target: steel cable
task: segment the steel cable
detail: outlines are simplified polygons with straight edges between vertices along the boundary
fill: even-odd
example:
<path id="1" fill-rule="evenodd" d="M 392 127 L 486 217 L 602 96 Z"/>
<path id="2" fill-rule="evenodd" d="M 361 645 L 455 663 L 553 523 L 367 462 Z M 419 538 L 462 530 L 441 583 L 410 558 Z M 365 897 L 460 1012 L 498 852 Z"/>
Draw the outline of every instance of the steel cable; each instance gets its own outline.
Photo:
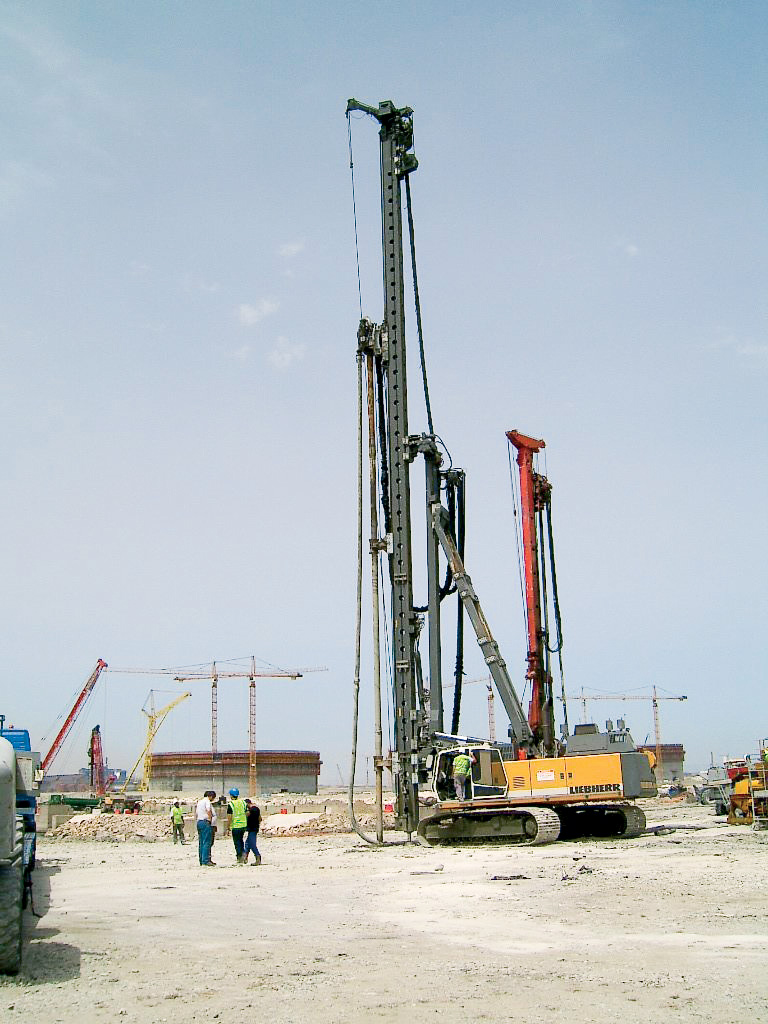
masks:
<path id="1" fill-rule="evenodd" d="M 460 715 L 462 692 L 462 682 L 464 674 L 464 605 L 460 598 L 457 602 L 456 648 L 454 695 L 451 732 L 456 736 L 459 731 Z M 464 561 L 465 551 L 465 481 L 462 475 L 457 486 L 457 545 L 460 557 Z"/>
<path id="2" fill-rule="evenodd" d="M 420 358 L 423 386 L 429 434 L 434 434 L 434 430 L 430 402 L 426 367 L 421 312 L 416 265 L 415 242 L 411 200 L 410 179 L 407 174 L 405 178 L 407 215 L 409 233 L 412 274 Z"/>
<path id="3" fill-rule="evenodd" d="M 348 139 L 352 195 L 356 258 L 357 270 L 357 279 L 358 291 L 360 320 L 363 316 L 361 290 L 360 264 L 359 253 L 358 230 L 356 207 L 354 170 L 350 113 L 347 111 L 348 131 Z"/>
<path id="4" fill-rule="evenodd" d="M 508 457 L 511 494 L 512 498 L 514 527 L 514 532 L 516 544 L 517 563 L 525 632 L 527 637 L 528 623 L 528 618 L 524 579 L 523 560 L 520 536 L 520 517 L 518 511 L 519 504 L 517 498 L 517 478 L 512 466 L 511 444 L 508 443 L 507 453 Z"/>
<path id="5" fill-rule="evenodd" d="M 549 651 L 553 653 L 557 653 L 561 688 L 561 699 L 564 721 L 564 735 L 569 736 L 569 726 L 567 708 L 567 699 L 562 652 L 563 648 L 563 639 L 560 607 L 557 586 L 551 506 L 551 499 L 546 506 L 549 555 L 552 583 L 553 604 L 557 637 L 557 646 Z"/>

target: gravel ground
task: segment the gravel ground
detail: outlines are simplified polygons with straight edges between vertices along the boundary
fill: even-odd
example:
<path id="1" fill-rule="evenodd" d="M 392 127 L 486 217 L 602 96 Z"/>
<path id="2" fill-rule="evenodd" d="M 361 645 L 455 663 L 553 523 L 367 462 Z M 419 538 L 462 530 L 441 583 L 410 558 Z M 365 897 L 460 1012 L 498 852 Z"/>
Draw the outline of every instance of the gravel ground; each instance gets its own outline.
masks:
<path id="1" fill-rule="evenodd" d="M 349 834 L 261 840 L 263 867 L 237 867 L 229 839 L 215 843 L 216 868 L 199 868 L 195 845 L 41 840 L 35 899 L 38 920 L 27 913 L 24 966 L 18 978 L 0 979 L 0 1020 L 64 1024 L 267 1021 L 272 1022 L 427 1022 L 458 1015 L 473 1021 L 622 1022 L 645 1024 L 652 1018 L 734 1024 L 768 1020 L 767 923 L 768 835 L 725 825 L 706 808 L 653 801 L 646 805 L 650 823 L 709 826 L 624 841 L 577 841 L 536 848 L 485 847 L 424 849 L 410 844 L 371 849 Z"/>

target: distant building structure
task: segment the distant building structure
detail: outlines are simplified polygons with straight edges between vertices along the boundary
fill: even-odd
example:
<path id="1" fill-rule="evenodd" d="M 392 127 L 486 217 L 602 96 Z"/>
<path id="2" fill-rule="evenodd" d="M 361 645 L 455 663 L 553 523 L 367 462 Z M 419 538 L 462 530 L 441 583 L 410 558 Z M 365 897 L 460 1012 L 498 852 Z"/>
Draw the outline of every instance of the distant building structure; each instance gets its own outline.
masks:
<path id="1" fill-rule="evenodd" d="M 661 752 L 664 778 L 671 781 L 683 781 L 685 751 L 682 743 L 667 743 L 661 745 Z M 638 745 L 638 750 L 656 755 L 656 747 L 652 744 Z"/>
<path id="2" fill-rule="evenodd" d="M 51 775 L 44 776 L 40 786 L 41 792 L 87 793 L 90 789 L 90 785 L 89 778 L 80 773 L 73 774 Z"/>
<path id="3" fill-rule="evenodd" d="M 263 796 L 281 792 L 317 794 L 321 762 L 319 753 L 315 751 L 257 751 L 255 755 L 256 793 L 250 793 L 249 772 L 250 754 L 248 750 L 220 751 L 214 755 L 209 751 L 153 752 L 149 792 L 198 793 L 211 788 L 218 794 L 226 794 L 230 788 L 238 788 L 242 795 Z"/>
<path id="4" fill-rule="evenodd" d="M 86 793 L 91 792 L 90 775 L 90 768 L 82 768 L 76 773 L 44 776 L 41 785 L 41 792 Z M 106 768 L 105 775 L 107 779 L 114 776 L 114 780 L 108 788 L 112 789 L 117 788 L 125 782 L 127 770 Z"/>

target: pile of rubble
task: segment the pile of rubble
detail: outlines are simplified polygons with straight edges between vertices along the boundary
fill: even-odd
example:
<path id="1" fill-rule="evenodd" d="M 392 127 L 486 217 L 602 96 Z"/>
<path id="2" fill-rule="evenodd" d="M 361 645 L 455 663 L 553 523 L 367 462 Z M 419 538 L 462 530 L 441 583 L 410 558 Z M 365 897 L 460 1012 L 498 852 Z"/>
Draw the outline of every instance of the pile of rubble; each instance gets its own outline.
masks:
<path id="1" fill-rule="evenodd" d="M 353 831 L 348 814 L 339 812 L 316 814 L 312 819 L 284 826 L 280 826 L 274 819 L 278 816 L 273 816 L 273 824 L 265 825 L 262 832 L 265 837 L 284 837 L 288 838 L 305 837 L 320 835 L 348 833 Z M 367 831 L 375 831 L 375 813 L 364 813 L 356 815 L 360 826 Z M 384 815 L 384 829 L 394 829 L 394 815 L 389 813 Z"/>
<path id="2" fill-rule="evenodd" d="M 102 813 L 98 814 L 76 815 L 45 834 L 47 839 L 85 841 L 121 842 L 130 841 L 152 842 L 168 839 L 172 833 L 169 816 L 159 815 L 123 815 Z"/>
<path id="3" fill-rule="evenodd" d="M 171 839 L 172 832 L 170 817 L 158 814 L 124 815 L 101 813 L 77 815 L 45 833 L 46 839 L 70 841 L 95 841 L 116 843 L 129 841 L 152 842 Z M 309 815 L 303 814 L 295 815 L 302 820 L 295 821 L 293 815 L 287 815 L 286 825 L 279 824 L 280 815 L 272 815 L 270 823 L 263 826 L 262 833 L 267 838 L 278 837 L 295 838 L 348 833 L 353 830 L 346 812 L 332 812 Z M 360 826 L 369 833 L 375 831 L 375 815 L 372 808 L 371 813 L 361 813 L 357 815 Z M 384 816 L 384 829 L 394 829 L 394 815 L 388 812 Z M 195 836 L 194 820 L 187 817 L 187 839 Z"/>

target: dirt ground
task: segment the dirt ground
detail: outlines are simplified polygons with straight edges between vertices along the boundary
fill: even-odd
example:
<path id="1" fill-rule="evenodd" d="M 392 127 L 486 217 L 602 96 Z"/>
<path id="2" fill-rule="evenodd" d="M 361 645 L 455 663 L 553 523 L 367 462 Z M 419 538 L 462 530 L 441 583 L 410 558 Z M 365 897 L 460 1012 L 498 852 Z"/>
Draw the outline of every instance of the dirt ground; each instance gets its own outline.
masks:
<path id="1" fill-rule="evenodd" d="M 230 840 L 220 839 L 214 848 L 215 869 L 198 867 L 196 844 L 40 841 L 35 900 L 39 920 L 27 915 L 23 970 L 17 979 L 0 979 L 0 1020 L 67 1024 L 217 1021 L 326 1022 L 518 1021 L 557 1024 L 618 1020 L 646 1024 L 649 1019 L 737 1024 L 768 1021 L 768 897 L 768 834 L 725 825 L 707 808 L 652 802 L 646 806 L 650 824 L 705 824 L 709 828 L 646 836 L 630 841 L 577 841 L 536 848 L 485 847 L 424 849 L 409 844 L 370 849 L 352 835 L 262 839 L 263 867 L 236 867 Z"/>

